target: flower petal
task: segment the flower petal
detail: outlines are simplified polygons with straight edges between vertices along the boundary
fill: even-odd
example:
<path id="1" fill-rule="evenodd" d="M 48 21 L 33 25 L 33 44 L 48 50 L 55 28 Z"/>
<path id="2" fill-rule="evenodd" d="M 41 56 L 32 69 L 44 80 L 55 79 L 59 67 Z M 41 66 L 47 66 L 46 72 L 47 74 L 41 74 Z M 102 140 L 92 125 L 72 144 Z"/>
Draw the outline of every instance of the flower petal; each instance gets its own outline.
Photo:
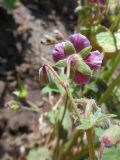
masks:
<path id="1" fill-rule="evenodd" d="M 65 58 L 66 57 L 64 49 L 64 42 L 60 43 L 59 43 L 54 46 L 52 53 L 53 60 L 56 62 L 60 60 Z"/>
<path id="2" fill-rule="evenodd" d="M 76 52 L 80 52 L 83 48 L 90 46 L 90 42 L 89 41 L 86 37 L 79 33 L 76 33 L 72 35 L 68 38 L 71 42 L 71 44 L 72 42 L 76 50 Z"/>
<path id="3" fill-rule="evenodd" d="M 77 84 L 87 84 L 89 82 L 90 78 L 90 76 L 86 75 L 83 74 L 78 71 L 75 72 L 74 82 Z"/>
<path id="4" fill-rule="evenodd" d="M 90 54 L 86 57 L 84 59 L 85 63 L 92 69 L 97 69 L 101 66 L 103 58 L 103 54 L 96 50 L 97 51 L 90 52 Z"/>

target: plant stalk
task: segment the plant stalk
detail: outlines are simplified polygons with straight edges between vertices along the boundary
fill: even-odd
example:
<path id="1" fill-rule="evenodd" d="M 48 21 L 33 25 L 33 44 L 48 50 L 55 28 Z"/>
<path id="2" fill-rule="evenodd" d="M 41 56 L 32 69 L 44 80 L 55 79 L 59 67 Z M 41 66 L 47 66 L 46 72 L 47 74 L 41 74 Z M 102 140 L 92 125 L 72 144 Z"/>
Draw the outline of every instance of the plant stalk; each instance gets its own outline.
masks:
<path id="1" fill-rule="evenodd" d="M 87 140 L 88 144 L 89 156 L 89 160 L 95 160 L 95 156 L 94 147 L 94 143 L 93 132 L 93 128 L 91 128 L 87 130 L 86 131 Z"/>
<path id="2" fill-rule="evenodd" d="M 65 88 L 65 84 L 63 80 L 61 79 L 57 73 L 49 64 L 45 64 L 52 72 L 60 84 Z"/>
<path id="3" fill-rule="evenodd" d="M 106 71 L 103 77 L 105 81 L 106 79 L 106 81 L 110 80 L 111 77 L 117 67 L 120 62 L 120 52 L 118 52 L 116 56 L 113 60 L 113 63 L 110 65 L 112 65 L 110 70 Z"/>
<path id="4" fill-rule="evenodd" d="M 74 110 L 80 122 L 81 117 L 80 112 L 78 109 L 76 104 L 70 91 L 69 88 L 66 87 L 65 89 L 69 99 Z"/>
<path id="5" fill-rule="evenodd" d="M 89 157 L 90 160 L 95 160 L 94 144 L 93 129 L 93 127 L 90 128 L 86 130 L 87 141 L 88 143 Z M 90 118 L 91 115 L 93 102 L 92 104 L 91 101 L 88 101 L 87 106 L 86 104 L 85 117 L 87 120 L 90 120 L 91 116 Z"/>
<path id="6" fill-rule="evenodd" d="M 106 100 L 112 92 L 115 86 L 118 86 L 120 83 L 120 75 L 114 80 L 113 81 L 107 89 L 101 96 L 98 102 L 100 104 L 101 104 L 106 101 Z"/>

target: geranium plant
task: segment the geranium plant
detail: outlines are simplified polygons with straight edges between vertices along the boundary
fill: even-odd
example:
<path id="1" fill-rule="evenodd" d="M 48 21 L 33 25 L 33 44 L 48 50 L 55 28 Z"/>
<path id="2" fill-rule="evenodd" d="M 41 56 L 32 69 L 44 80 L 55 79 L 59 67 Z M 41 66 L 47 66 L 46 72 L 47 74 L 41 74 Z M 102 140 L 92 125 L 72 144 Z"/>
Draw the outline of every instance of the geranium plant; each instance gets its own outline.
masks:
<path id="1" fill-rule="evenodd" d="M 56 81 L 64 90 L 63 95 L 63 99 L 64 111 L 62 112 L 62 116 L 60 121 L 54 121 L 55 129 L 59 134 L 57 134 L 57 140 L 55 149 L 53 153 L 53 159 L 60 160 L 66 159 L 69 150 L 74 144 L 74 134 L 72 135 L 71 133 L 71 140 L 73 137 L 72 145 L 70 142 L 70 146 L 64 142 L 62 143 L 60 139 L 61 139 L 59 133 L 61 128 L 62 123 L 64 120 L 67 111 L 68 112 L 74 115 L 74 116 L 78 122 L 76 126 L 76 129 L 74 128 L 77 132 L 77 138 L 81 137 L 83 142 L 83 139 L 84 133 L 86 134 L 88 146 L 89 155 L 89 159 L 91 160 L 95 160 L 96 154 L 95 156 L 94 139 L 94 127 L 99 126 L 110 118 L 115 117 L 115 115 L 111 114 L 106 114 L 102 113 L 101 109 L 96 105 L 95 100 L 91 99 L 82 98 L 76 100 L 76 98 L 72 93 L 70 88 L 72 84 L 73 83 L 74 83 L 79 87 L 87 83 L 89 83 L 91 75 L 92 76 L 93 76 L 93 72 L 101 67 L 103 58 L 103 54 L 97 50 L 92 52 L 92 48 L 89 41 L 86 37 L 79 33 L 76 33 L 72 35 L 66 40 L 67 41 L 61 42 L 55 45 L 52 52 L 52 56 L 55 63 L 53 66 L 52 66 L 47 63 L 48 64 L 43 64 L 39 71 L 39 75 L 40 81 L 41 83 L 46 84 Z M 63 72 L 66 77 L 64 81 L 61 76 L 55 71 L 55 68 L 60 71 L 62 70 Z M 77 102 L 79 102 L 82 107 L 83 108 L 78 108 Z M 82 141 L 81 145 L 84 149 L 84 145 Z M 59 112 L 57 112 L 57 117 L 59 117 Z M 57 109 L 53 107 L 53 111 Z M 99 159 L 101 158 L 101 154 L 100 153 Z M 58 108 L 61 106 L 57 105 Z M 60 147 L 63 146 L 63 148 Z M 103 142 L 103 137 L 102 140 Z"/>

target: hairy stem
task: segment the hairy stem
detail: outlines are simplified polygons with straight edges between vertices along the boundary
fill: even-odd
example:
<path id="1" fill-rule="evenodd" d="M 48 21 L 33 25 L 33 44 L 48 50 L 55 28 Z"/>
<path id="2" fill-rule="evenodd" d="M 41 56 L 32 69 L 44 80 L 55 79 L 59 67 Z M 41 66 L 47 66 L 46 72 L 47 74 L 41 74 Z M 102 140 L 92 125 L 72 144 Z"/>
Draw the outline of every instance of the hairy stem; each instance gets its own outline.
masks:
<path id="1" fill-rule="evenodd" d="M 89 156 L 89 160 L 95 160 L 95 157 L 94 144 L 93 129 L 93 127 L 86 130 L 87 141 L 88 143 Z M 85 118 L 89 120 L 90 118 L 91 113 L 92 111 L 92 107 L 93 103 L 90 101 L 89 101 L 86 106 L 85 114 Z"/>
<path id="2" fill-rule="evenodd" d="M 63 80 L 61 79 L 57 73 L 49 64 L 45 64 L 52 72 L 60 84 L 65 88 L 65 84 Z"/>
<path id="3" fill-rule="evenodd" d="M 95 160 L 95 156 L 94 147 L 94 143 L 93 132 L 93 128 L 91 128 L 87 130 L 86 131 L 87 140 L 88 144 L 89 156 L 89 160 Z"/>

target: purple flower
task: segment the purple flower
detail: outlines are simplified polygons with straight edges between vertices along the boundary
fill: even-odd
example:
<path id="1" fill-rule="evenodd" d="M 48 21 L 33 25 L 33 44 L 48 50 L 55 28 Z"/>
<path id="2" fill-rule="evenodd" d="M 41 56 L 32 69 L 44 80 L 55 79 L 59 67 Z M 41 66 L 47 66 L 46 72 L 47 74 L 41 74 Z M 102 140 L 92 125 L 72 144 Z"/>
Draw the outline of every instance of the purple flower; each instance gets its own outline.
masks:
<path id="1" fill-rule="evenodd" d="M 92 69 L 96 69 L 100 68 L 100 67 L 102 63 L 103 55 L 97 50 L 95 51 L 93 51 L 89 53 L 89 55 L 84 58 L 85 63 Z"/>
<path id="2" fill-rule="evenodd" d="M 102 55 L 99 51 L 93 51 L 89 53 L 83 60 L 85 63 L 86 64 L 93 70 L 100 68 L 100 67 L 102 63 L 103 56 Z M 86 84 L 88 83 L 90 79 L 90 75 L 87 75 L 82 73 L 77 70 L 76 69 L 74 76 L 74 77 L 73 79 L 76 84 Z M 73 55 L 68 57 L 70 57 L 72 68 L 73 67 L 76 65 L 78 57 L 77 59 L 77 55 Z"/>
<path id="3" fill-rule="evenodd" d="M 71 70 L 75 73 L 72 76 L 72 78 L 76 84 L 85 84 L 89 82 L 90 78 L 90 74 L 87 73 L 91 71 L 91 69 L 93 70 L 97 69 L 101 66 L 103 57 L 101 53 L 98 51 L 93 51 L 88 54 L 88 55 L 83 58 L 78 54 L 83 49 L 90 46 L 90 43 L 88 39 L 84 36 L 79 33 L 74 33 L 76 34 L 71 35 L 68 39 L 73 45 L 76 51 L 77 52 L 70 55 L 65 52 L 65 44 L 64 42 L 56 44 L 54 48 L 52 53 L 53 59 L 56 62 L 63 59 L 67 58 L 70 61 L 71 65 Z M 82 63 L 80 67 L 79 65 L 79 69 L 76 67 L 78 64 L 79 63 Z M 83 70 L 81 69 L 82 67 L 84 68 Z"/>
<path id="4" fill-rule="evenodd" d="M 53 50 L 52 53 L 53 60 L 56 62 L 60 60 L 65 58 L 66 56 L 64 49 L 64 42 L 60 43 L 59 43 L 55 45 Z"/>
<path id="5" fill-rule="evenodd" d="M 81 51 L 83 49 L 91 45 L 90 44 L 90 43 L 88 39 L 83 35 L 79 33 L 76 33 L 72 35 L 68 38 L 72 44 L 73 44 L 75 48 L 77 53 Z"/>
<path id="6" fill-rule="evenodd" d="M 73 79 L 75 83 L 79 85 L 80 84 L 87 84 L 89 82 L 90 78 L 90 76 L 89 75 L 85 75 L 76 70 L 75 74 L 74 79 Z"/>
<path id="7" fill-rule="evenodd" d="M 67 39 L 73 44 L 75 48 L 77 53 L 81 51 L 82 49 L 87 47 L 90 46 L 90 42 L 89 41 L 86 37 L 79 33 L 76 33 L 74 34 Z M 52 53 L 53 60 L 56 62 L 62 59 L 67 57 L 68 55 L 65 51 L 65 49 L 64 42 L 60 42 L 62 43 L 59 43 L 55 45 L 53 50 Z"/>

